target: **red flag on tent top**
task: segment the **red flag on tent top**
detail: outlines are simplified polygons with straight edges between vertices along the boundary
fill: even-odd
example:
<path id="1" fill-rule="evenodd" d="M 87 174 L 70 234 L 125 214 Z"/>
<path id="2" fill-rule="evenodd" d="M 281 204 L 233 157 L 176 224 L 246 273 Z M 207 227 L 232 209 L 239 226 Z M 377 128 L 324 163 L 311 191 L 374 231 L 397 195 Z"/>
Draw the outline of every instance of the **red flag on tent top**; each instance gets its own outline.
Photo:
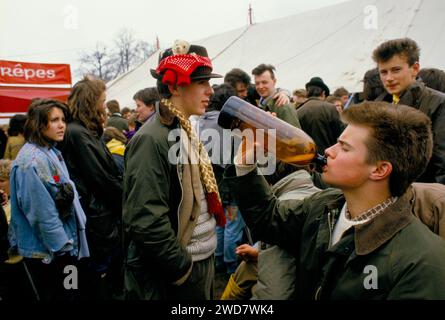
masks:
<path id="1" fill-rule="evenodd" d="M 71 85 L 71 73 L 69 64 L 52 64 L 34 63 L 0 60 L 0 84 L 8 84 L 51 85 Z"/>

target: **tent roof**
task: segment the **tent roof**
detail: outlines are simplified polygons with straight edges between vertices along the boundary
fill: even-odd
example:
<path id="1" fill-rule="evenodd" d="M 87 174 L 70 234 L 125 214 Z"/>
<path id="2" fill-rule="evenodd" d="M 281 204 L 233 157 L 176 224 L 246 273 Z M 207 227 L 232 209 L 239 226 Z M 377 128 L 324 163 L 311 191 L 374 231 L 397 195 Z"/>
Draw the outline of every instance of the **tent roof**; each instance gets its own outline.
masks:
<path id="1" fill-rule="evenodd" d="M 336 5 L 234 30 L 193 42 L 205 46 L 212 58 L 215 72 L 223 74 L 236 67 L 249 72 L 260 63 L 269 63 L 276 67 L 277 86 L 291 90 L 304 87 L 311 77 L 320 76 L 332 91 L 341 85 L 352 91 L 361 91 L 361 82 L 364 72 L 376 66 L 371 57 L 373 49 L 382 42 L 394 38 L 409 37 L 415 40 L 421 48 L 421 67 L 432 67 L 445 69 L 445 61 L 443 57 L 445 46 L 445 21 L 442 16 L 445 11 L 445 2 L 441 0 L 406 0 L 402 2 L 394 0 L 374 0 L 372 4 L 367 0 L 355 0 Z M 133 95 L 140 89 L 155 85 L 155 80 L 150 76 L 149 69 L 157 66 L 158 53 L 155 53 L 136 68 L 108 83 L 107 99 L 116 99 L 124 106 L 134 106 Z M 377 29 L 373 28 L 373 23 L 377 23 Z M 223 80 L 212 80 L 213 84 Z"/>

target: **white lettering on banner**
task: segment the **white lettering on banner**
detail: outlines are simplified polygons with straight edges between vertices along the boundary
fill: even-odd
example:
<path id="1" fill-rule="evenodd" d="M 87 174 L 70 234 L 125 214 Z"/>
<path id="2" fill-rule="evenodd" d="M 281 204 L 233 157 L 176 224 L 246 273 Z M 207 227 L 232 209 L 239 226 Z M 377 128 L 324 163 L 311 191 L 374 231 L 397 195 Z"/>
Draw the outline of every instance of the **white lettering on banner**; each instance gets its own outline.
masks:
<path id="1" fill-rule="evenodd" d="M 44 70 L 38 69 L 40 70 L 37 70 L 36 74 L 38 78 L 45 78 L 46 74 L 45 70 Z"/>
<path id="2" fill-rule="evenodd" d="M 21 64 L 16 64 L 12 70 L 10 67 L 0 67 L 0 74 L 1 76 L 5 76 L 19 78 L 24 78 L 27 80 L 31 79 L 36 77 L 42 79 L 49 78 L 47 79 L 52 79 L 56 77 L 56 72 L 52 69 L 48 70 L 42 69 L 29 69 L 27 68 L 23 69 Z"/>
<path id="3" fill-rule="evenodd" d="M 47 77 L 50 78 L 55 78 L 55 70 L 47 70 Z"/>
<path id="4" fill-rule="evenodd" d="M 23 77 L 24 73 L 23 69 L 16 68 L 14 69 L 13 70 L 13 76 L 16 77 Z"/>
<path id="5" fill-rule="evenodd" d="M 6 75 L 10 76 L 14 76 L 12 75 L 11 74 L 11 69 L 7 67 L 1 67 L 0 70 L 2 76 Z"/>
<path id="6" fill-rule="evenodd" d="M 25 69 L 25 78 L 27 81 L 30 77 L 31 78 L 35 77 L 35 71 L 32 69 Z"/>

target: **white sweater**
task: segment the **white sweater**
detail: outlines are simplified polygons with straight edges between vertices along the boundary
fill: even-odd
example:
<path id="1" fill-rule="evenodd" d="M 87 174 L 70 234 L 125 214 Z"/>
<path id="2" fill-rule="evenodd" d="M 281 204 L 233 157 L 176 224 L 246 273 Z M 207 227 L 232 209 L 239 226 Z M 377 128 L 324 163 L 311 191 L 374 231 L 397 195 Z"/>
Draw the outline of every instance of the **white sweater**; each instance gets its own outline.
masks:
<path id="1" fill-rule="evenodd" d="M 215 229 L 216 227 L 216 221 L 214 217 L 208 213 L 207 202 L 202 187 L 201 189 L 201 211 L 196 225 L 186 249 L 191 255 L 194 262 L 203 260 L 209 257 L 214 254 L 217 244 L 217 238 Z"/>

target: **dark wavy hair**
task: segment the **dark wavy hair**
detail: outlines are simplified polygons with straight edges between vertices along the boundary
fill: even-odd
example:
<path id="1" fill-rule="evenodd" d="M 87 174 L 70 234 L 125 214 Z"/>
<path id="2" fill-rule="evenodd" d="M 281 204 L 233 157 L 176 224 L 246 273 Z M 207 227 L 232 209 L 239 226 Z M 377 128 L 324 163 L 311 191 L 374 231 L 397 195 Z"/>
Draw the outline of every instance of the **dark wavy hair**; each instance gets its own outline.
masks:
<path id="1" fill-rule="evenodd" d="M 365 100 L 372 101 L 378 98 L 381 94 L 385 92 L 385 89 L 383 84 L 381 80 L 378 68 L 374 68 L 367 71 L 364 76 L 363 81 L 363 96 Z"/>
<path id="2" fill-rule="evenodd" d="M 100 138 L 103 132 L 103 112 L 99 105 L 101 95 L 106 91 L 105 83 L 100 79 L 89 76 L 86 76 L 74 85 L 68 98 L 68 104 L 72 119 L 73 120 L 78 122 L 89 130 L 94 135 Z"/>
<path id="3" fill-rule="evenodd" d="M 54 144 L 54 141 L 50 140 L 42 134 L 47 128 L 49 120 L 49 114 L 53 108 L 59 108 L 63 113 L 65 117 L 66 122 L 69 117 L 69 113 L 68 106 L 64 103 L 60 101 L 52 99 L 35 99 L 31 104 L 28 110 L 27 119 L 24 129 L 24 137 L 26 141 L 30 142 L 43 147 L 48 147 Z"/>
<path id="4" fill-rule="evenodd" d="M 373 59 L 376 63 L 389 61 L 393 56 L 397 55 L 401 55 L 406 57 L 409 66 L 411 66 L 415 63 L 419 61 L 420 54 L 420 50 L 416 42 L 409 38 L 401 38 L 387 41 L 381 44 L 374 50 L 372 55 Z"/>
<path id="5" fill-rule="evenodd" d="M 159 97 L 158 89 L 155 87 L 149 87 L 140 90 L 134 94 L 133 99 L 135 100 L 137 99 L 141 101 L 147 106 L 155 105 L 156 102 L 160 100 L 160 95 Z M 168 91 L 168 86 L 167 89 Z"/>
<path id="6" fill-rule="evenodd" d="M 26 122 L 27 118 L 27 116 L 23 114 L 16 114 L 10 119 L 9 124 L 8 132 L 8 136 L 17 136 L 21 133 L 22 135 L 24 132 L 24 126 Z"/>
<path id="7" fill-rule="evenodd" d="M 214 86 L 214 94 L 211 96 L 209 105 L 206 111 L 220 111 L 223 106 L 228 99 L 232 96 L 236 96 L 236 91 L 231 85 L 227 84 L 222 84 Z"/>
<path id="8" fill-rule="evenodd" d="M 445 93 L 445 72 L 442 70 L 435 68 L 423 68 L 419 71 L 418 75 L 425 84 L 428 87 L 444 93 Z"/>
<path id="9" fill-rule="evenodd" d="M 269 71 L 271 75 L 271 79 L 275 79 L 275 73 L 274 75 L 275 67 L 272 65 L 263 63 L 259 65 L 252 70 L 252 74 L 256 76 L 260 76 L 262 74 L 267 71 Z"/>
<path id="10" fill-rule="evenodd" d="M 224 77 L 224 83 L 226 83 L 230 85 L 234 88 L 236 88 L 236 83 L 240 82 L 248 86 L 250 84 L 251 80 L 250 76 L 244 71 L 238 68 L 234 68 L 228 72 Z"/>

